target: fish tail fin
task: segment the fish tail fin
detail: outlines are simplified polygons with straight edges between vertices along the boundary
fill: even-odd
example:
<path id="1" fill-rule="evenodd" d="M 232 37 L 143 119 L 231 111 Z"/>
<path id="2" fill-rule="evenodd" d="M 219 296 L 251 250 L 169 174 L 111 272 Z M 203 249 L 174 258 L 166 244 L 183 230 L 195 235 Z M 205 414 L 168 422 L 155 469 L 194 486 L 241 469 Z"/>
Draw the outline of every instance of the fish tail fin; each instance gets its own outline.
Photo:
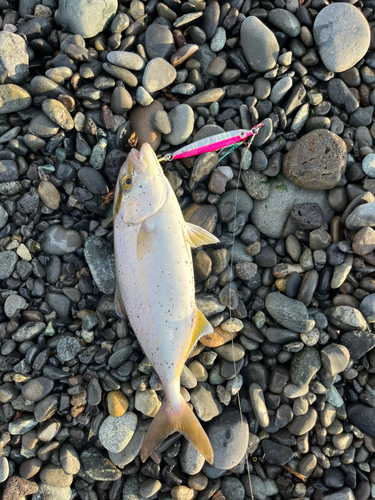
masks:
<path id="1" fill-rule="evenodd" d="M 166 397 L 153 420 L 151 425 L 144 439 L 141 451 L 141 459 L 144 463 L 155 449 L 169 436 L 175 432 L 180 432 L 197 450 L 211 465 L 213 462 L 213 451 L 208 437 L 197 418 L 181 396 L 178 407 L 172 407 L 170 400 Z"/>

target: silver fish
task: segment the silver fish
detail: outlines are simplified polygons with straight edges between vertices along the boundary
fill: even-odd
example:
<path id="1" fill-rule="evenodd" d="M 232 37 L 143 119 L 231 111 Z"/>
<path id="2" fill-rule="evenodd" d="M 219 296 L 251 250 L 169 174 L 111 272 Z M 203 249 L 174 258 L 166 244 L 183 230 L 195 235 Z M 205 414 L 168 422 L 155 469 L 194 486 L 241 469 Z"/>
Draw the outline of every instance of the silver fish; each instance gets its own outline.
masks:
<path id="1" fill-rule="evenodd" d="M 144 144 L 139 151 L 132 149 L 118 176 L 114 201 L 114 238 L 116 279 L 117 283 L 115 298 L 117 314 L 122 317 L 127 316 L 145 354 L 153 366 L 163 384 L 165 398 L 145 437 L 141 452 L 141 458 L 144 462 L 166 437 L 177 431 L 184 435 L 209 462 L 213 462 L 213 451 L 206 433 L 180 393 L 180 376 L 187 357 L 199 338 L 212 332 L 213 328 L 196 306 L 191 248 L 219 242 L 217 238 L 202 228 L 185 222 L 176 197 L 152 149 L 148 144 Z"/>

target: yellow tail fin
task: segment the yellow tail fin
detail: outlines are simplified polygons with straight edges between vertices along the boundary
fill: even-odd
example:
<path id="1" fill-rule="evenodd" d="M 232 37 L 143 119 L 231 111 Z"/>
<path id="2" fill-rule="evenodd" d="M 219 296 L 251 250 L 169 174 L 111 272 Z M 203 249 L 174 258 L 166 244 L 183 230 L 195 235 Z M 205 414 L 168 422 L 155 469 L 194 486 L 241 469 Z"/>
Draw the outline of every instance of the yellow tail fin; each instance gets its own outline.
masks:
<path id="1" fill-rule="evenodd" d="M 176 408 L 172 408 L 169 400 L 165 398 L 144 439 L 141 451 L 141 459 L 144 463 L 155 449 L 170 435 L 177 431 L 181 433 L 211 465 L 213 462 L 213 451 L 209 439 L 198 420 L 181 395 L 180 405 Z"/>

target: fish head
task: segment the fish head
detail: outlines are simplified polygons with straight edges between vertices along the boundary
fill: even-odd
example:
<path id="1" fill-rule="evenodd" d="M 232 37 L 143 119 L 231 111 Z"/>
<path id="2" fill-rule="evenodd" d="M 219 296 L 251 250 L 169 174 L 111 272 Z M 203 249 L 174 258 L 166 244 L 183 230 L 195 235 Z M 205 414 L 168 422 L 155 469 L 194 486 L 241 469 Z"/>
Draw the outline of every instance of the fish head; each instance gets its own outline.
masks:
<path id="1" fill-rule="evenodd" d="M 153 150 L 149 144 L 145 143 L 140 150 L 132 149 L 120 170 L 117 181 L 114 200 L 114 218 L 121 221 L 126 224 L 136 225 L 141 223 L 156 213 L 163 205 L 166 199 L 168 183 L 157 158 Z"/>

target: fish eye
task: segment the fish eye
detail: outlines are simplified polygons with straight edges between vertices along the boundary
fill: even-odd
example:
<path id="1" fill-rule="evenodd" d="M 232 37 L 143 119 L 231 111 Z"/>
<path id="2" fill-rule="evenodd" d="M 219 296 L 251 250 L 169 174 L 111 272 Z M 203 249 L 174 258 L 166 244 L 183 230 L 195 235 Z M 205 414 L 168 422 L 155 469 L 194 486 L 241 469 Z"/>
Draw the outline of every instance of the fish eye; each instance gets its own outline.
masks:
<path id="1" fill-rule="evenodd" d="M 245 135 L 245 131 L 243 130 L 241 130 L 240 135 L 242 137 L 246 136 Z"/>
<path id="2" fill-rule="evenodd" d="M 125 176 L 122 181 L 122 185 L 125 189 L 129 189 L 131 187 L 132 181 L 131 177 L 129 176 Z"/>

